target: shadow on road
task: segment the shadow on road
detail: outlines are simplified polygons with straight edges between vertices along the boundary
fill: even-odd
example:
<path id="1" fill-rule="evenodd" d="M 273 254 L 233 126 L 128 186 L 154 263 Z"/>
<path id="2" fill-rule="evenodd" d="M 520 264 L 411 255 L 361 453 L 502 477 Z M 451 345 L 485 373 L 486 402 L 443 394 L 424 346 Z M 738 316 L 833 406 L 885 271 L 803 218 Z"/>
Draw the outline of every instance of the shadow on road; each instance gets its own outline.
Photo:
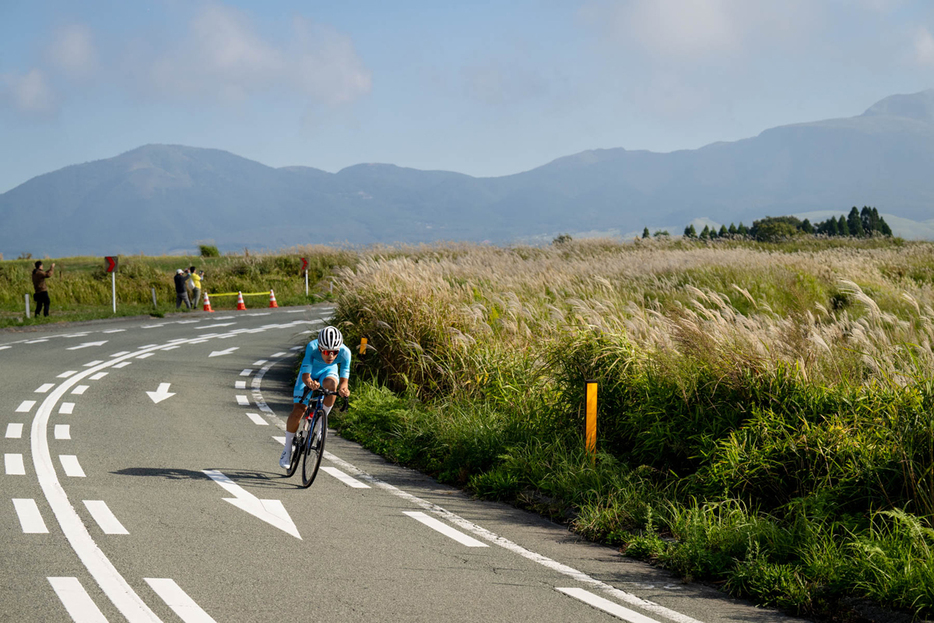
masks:
<path id="1" fill-rule="evenodd" d="M 266 487 L 279 488 L 288 483 L 285 474 L 281 473 L 234 470 L 214 467 L 236 483 L 246 488 L 262 488 Z M 117 475 L 163 478 L 167 480 L 211 480 L 204 472 L 195 470 L 168 468 L 139 468 L 127 468 L 111 472 Z M 297 483 L 296 488 L 301 487 Z"/>

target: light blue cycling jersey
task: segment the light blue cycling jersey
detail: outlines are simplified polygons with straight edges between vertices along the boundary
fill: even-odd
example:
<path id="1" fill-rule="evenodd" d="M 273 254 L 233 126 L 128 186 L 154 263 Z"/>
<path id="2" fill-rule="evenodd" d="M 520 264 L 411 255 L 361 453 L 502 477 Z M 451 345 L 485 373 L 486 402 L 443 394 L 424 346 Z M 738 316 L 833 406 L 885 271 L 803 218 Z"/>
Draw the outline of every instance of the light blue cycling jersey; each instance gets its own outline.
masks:
<path id="1" fill-rule="evenodd" d="M 300 399 L 306 387 L 302 381 L 302 375 L 306 373 L 310 374 L 311 378 L 320 383 L 326 377 L 338 377 L 342 379 L 349 379 L 350 374 L 351 352 L 347 345 L 342 345 L 336 358 L 331 364 L 325 363 L 318 348 L 318 341 L 316 338 L 306 345 L 304 356 L 293 391 L 293 399 L 296 403 Z"/>

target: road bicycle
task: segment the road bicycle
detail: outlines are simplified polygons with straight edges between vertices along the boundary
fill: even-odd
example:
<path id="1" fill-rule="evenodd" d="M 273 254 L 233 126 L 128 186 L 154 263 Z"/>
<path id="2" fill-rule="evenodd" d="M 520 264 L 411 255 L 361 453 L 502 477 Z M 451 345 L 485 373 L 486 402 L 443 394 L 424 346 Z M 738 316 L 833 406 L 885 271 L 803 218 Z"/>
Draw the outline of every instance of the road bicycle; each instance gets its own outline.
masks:
<path id="1" fill-rule="evenodd" d="M 314 481 L 317 474 L 324 451 L 327 432 L 327 415 L 323 409 L 323 401 L 328 396 L 338 396 L 337 392 L 321 387 L 313 391 L 309 388 L 305 389 L 300 402 L 307 404 L 292 444 L 291 459 L 287 473 L 287 477 L 291 477 L 297 470 L 300 460 L 302 464 L 302 488 L 308 488 Z M 348 404 L 348 400 L 344 397 L 340 411 L 346 411 Z"/>

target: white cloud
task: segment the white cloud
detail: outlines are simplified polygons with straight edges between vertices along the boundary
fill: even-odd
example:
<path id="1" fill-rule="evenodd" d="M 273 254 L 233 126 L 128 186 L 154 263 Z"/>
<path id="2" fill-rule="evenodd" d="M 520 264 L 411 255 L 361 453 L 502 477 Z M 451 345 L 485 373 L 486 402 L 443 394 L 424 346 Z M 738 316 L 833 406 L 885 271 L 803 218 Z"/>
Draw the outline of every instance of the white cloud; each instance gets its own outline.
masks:
<path id="1" fill-rule="evenodd" d="M 12 107 L 19 112 L 29 116 L 43 117 L 52 116 L 58 111 L 58 103 L 56 95 L 49 82 L 47 75 L 41 69 L 33 69 L 22 75 L 8 74 L 0 74 L 0 102 Z"/>
<path id="2" fill-rule="evenodd" d="M 293 36 L 285 44 L 267 41 L 257 34 L 245 13 L 220 4 L 210 4 L 204 6 L 190 23 L 186 38 L 149 62 L 145 75 L 147 82 L 144 88 L 151 89 L 166 97 L 204 97 L 228 100 L 241 100 L 254 94 L 283 89 L 299 93 L 314 102 L 336 105 L 351 101 L 371 91 L 371 75 L 357 55 L 350 37 L 297 16 L 293 23 Z"/>
<path id="3" fill-rule="evenodd" d="M 934 37 L 928 29 L 924 28 L 919 28 L 915 34 L 914 43 L 914 59 L 918 64 L 926 66 L 934 66 Z"/>
<path id="4" fill-rule="evenodd" d="M 86 78 L 96 72 L 99 67 L 99 61 L 98 54 L 91 29 L 84 25 L 78 24 L 73 24 L 58 29 L 54 35 L 53 40 L 46 50 L 46 57 L 50 65 L 71 78 L 76 79 Z"/>

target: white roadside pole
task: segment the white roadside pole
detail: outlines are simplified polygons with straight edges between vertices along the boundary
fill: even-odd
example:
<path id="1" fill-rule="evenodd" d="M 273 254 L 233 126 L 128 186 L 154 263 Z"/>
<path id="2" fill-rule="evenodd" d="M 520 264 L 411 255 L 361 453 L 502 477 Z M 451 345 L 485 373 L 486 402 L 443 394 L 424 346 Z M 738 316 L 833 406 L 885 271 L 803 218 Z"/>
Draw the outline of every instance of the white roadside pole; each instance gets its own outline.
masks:
<path id="1" fill-rule="evenodd" d="M 29 297 L 30 299 L 29 293 L 25 294 L 25 301 L 26 319 L 30 319 L 30 306 Z"/>
<path id="2" fill-rule="evenodd" d="M 115 274 L 118 263 L 118 256 L 105 256 L 106 270 L 107 272 L 111 273 L 112 279 L 112 303 L 113 313 L 116 314 L 116 297 Z"/>
<path id="3" fill-rule="evenodd" d="M 302 265 L 302 271 L 304 272 L 305 288 L 305 292 L 307 298 L 309 293 L 308 272 L 308 263 L 307 258 L 301 257 Z"/>
<path id="4" fill-rule="evenodd" d="M 112 297 L 113 313 L 116 314 L 116 301 L 115 278 L 115 272 L 112 272 Z"/>

